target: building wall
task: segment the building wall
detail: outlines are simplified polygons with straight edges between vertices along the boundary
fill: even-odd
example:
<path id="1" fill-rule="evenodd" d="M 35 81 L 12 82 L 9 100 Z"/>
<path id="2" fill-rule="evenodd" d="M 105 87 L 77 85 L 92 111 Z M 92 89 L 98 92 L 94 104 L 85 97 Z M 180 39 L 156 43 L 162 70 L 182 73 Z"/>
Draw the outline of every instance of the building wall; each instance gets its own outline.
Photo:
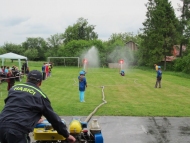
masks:
<path id="1" fill-rule="evenodd" d="M 111 68 L 116 68 L 121 69 L 122 68 L 123 69 L 127 67 L 127 65 L 128 64 L 124 63 L 122 65 L 118 63 L 108 63 L 108 67 Z"/>
<path id="2" fill-rule="evenodd" d="M 108 63 L 108 67 L 111 68 L 120 68 L 120 64 L 118 63 Z"/>
<path id="3" fill-rule="evenodd" d="M 128 47 L 133 51 L 134 51 L 138 50 L 137 45 L 132 41 L 130 41 L 126 43 L 127 48 Z"/>

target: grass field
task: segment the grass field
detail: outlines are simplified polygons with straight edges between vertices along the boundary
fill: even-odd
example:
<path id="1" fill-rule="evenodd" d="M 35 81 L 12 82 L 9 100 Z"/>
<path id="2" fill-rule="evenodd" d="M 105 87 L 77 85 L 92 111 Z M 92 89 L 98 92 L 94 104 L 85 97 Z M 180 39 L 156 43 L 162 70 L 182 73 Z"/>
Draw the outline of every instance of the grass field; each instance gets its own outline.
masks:
<path id="1" fill-rule="evenodd" d="M 73 67 L 53 67 L 52 72 L 52 76 L 43 82 L 41 88 L 43 92 L 47 94 L 56 113 L 63 116 L 86 116 L 90 114 L 98 105 L 102 103 L 102 86 L 104 86 L 104 90 L 105 99 L 107 103 L 101 106 L 95 114 L 95 115 L 100 116 L 169 116 L 174 116 L 185 117 L 190 116 L 190 99 L 189 95 L 190 91 L 190 79 L 178 76 L 174 73 L 170 72 L 165 72 L 163 71 L 162 88 L 154 88 L 156 78 L 156 72 L 153 70 L 146 70 L 131 68 L 126 71 L 126 76 L 123 77 L 119 75 L 118 69 L 98 68 L 91 69 L 89 68 L 86 75 L 88 85 L 87 89 L 85 93 L 85 103 L 79 102 L 78 83 L 77 77 L 79 72 L 81 68 Z M 4 105 L 4 100 L 7 95 L 7 83 L 3 82 L 0 86 L 1 95 L 0 96 L 0 111 Z M 30 70 L 34 69 L 41 70 L 41 64 L 30 63 Z M 26 77 L 22 79 L 22 83 L 26 81 Z M 21 83 L 17 81 L 16 84 Z"/>

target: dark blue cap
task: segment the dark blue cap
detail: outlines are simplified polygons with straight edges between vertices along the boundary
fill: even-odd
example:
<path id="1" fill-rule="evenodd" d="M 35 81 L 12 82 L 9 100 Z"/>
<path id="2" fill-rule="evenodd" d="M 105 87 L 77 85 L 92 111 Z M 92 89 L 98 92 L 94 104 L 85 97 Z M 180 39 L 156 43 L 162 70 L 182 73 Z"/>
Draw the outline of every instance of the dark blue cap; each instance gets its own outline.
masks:
<path id="1" fill-rule="evenodd" d="M 31 70 L 33 71 L 30 71 L 28 75 L 28 79 L 39 81 L 42 81 L 43 77 L 42 78 L 42 73 L 40 71 L 36 70 Z"/>

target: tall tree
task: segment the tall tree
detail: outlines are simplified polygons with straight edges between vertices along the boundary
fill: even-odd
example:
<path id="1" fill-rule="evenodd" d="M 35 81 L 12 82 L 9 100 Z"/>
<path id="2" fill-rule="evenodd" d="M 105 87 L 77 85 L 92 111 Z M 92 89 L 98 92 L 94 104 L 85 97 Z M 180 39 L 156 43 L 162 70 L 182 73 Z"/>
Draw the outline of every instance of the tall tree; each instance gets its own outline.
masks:
<path id="1" fill-rule="evenodd" d="M 189 39 L 190 37 L 189 32 L 190 34 L 190 0 L 179 0 L 182 1 L 182 6 L 178 4 L 179 6 L 178 10 L 181 12 L 180 19 L 179 18 L 180 22 L 180 25 L 179 30 L 181 35 L 180 42 L 180 57 L 182 57 L 182 46 L 188 44 Z"/>
<path id="2" fill-rule="evenodd" d="M 175 14 L 174 11 L 173 7 L 171 6 L 171 2 L 168 2 L 168 0 L 149 0 L 147 4 L 146 3 L 147 11 L 147 15 L 146 13 L 147 18 L 143 24 L 144 28 L 142 28 L 143 33 L 142 36 L 141 46 L 139 50 L 140 60 L 141 63 L 149 65 L 154 65 L 152 64 L 157 63 L 163 60 L 163 57 L 165 60 L 164 69 L 166 69 L 166 57 L 167 55 L 171 55 L 172 48 L 175 43 L 176 43 L 178 36 L 177 28 L 179 27 L 179 24 Z"/>
<path id="3" fill-rule="evenodd" d="M 133 33 L 129 32 L 128 33 L 126 32 L 124 33 L 113 33 L 108 40 L 108 43 L 112 44 L 116 42 L 118 40 L 120 40 L 124 42 L 125 43 L 129 41 L 131 41 L 136 42 L 137 40 L 137 38 Z"/>
<path id="4" fill-rule="evenodd" d="M 62 43 L 63 45 L 63 38 L 61 34 L 55 34 L 53 35 L 52 35 L 48 38 L 47 39 L 48 47 L 53 48 L 60 46 Z"/>
<path id="5" fill-rule="evenodd" d="M 65 31 L 63 35 L 64 43 L 66 44 L 71 41 L 74 40 L 93 40 L 98 38 L 98 35 L 95 31 L 94 33 L 95 26 L 93 25 L 89 25 L 87 19 L 81 18 L 80 18 L 76 21 L 78 22 L 72 25 L 74 26 L 69 26 Z"/>
<path id="6" fill-rule="evenodd" d="M 54 34 L 56 35 L 51 35 L 48 39 L 47 37 L 48 50 L 46 54 L 46 55 L 57 56 L 58 53 L 57 53 L 60 46 L 63 45 L 63 39 L 62 34 Z"/>
<path id="7" fill-rule="evenodd" d="M 30 49 L 36 49 L 37 51 L 37 55 L 35 59 L 33 60 L 46 60 L 45 57 L 45 53 L 47 49 L 47 43 L 43 38 L 39 37 L 35 38 L 27 38 L 27 39 L 26 41 L 22 43 L 22 47 L 23 46 L 25 50 L 29 50 L 30 52 Z M 36 54 L 36 51 L 34 50 L 31 51 L 35 51 Z"/>

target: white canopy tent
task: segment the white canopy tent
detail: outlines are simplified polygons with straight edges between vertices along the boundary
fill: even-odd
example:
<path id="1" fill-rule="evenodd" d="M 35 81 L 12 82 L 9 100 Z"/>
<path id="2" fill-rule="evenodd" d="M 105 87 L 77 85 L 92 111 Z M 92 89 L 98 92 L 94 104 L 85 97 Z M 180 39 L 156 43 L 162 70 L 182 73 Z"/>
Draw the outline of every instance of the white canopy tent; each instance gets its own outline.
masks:
<path id="1" fill-rule="evenodd" d="M 18 59 L 19 67 L 20 70 L 21 68 L 21 59 L 25 59 L 27 62 L 27 57 L 20 55 L 10 52 L 11 53 L 8 53 L 0 55 L 0 59 L 2 60 L 2 66 L 4 66 L 4 60 L 7 59 Z M 28 63 L 27 64 L 28 66 Z"/>

